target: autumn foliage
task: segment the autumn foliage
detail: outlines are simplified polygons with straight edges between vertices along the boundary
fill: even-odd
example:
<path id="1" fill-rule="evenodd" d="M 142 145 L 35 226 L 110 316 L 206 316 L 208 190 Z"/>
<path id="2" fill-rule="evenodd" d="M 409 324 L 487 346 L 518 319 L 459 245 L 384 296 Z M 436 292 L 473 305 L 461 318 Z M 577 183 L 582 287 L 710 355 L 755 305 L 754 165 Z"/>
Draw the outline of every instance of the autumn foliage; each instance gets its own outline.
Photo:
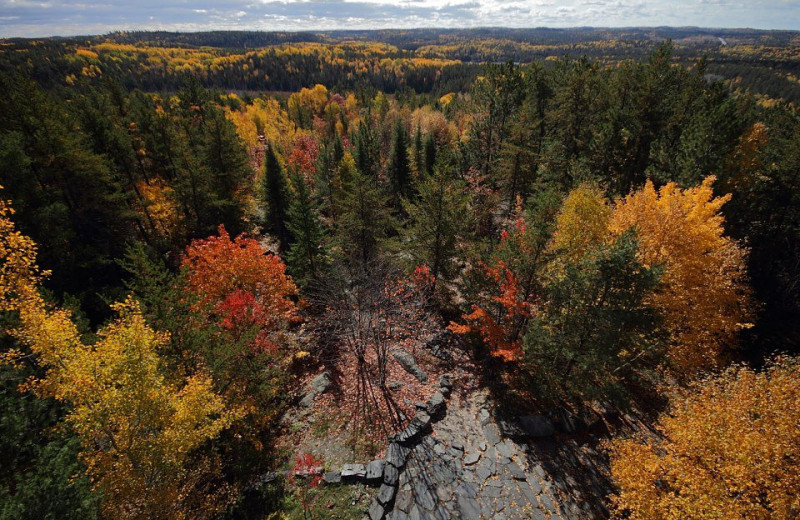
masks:
<path id="1" fill-rule="evenodd" d="M 673 398 L 669 413 L 662 416 L 657 426 L 660 436 L 655 439 L 622 439 L 611 444 L 611 472 L 620 490 L 612 499 L 617 517 L 633 520 L 660 520 L 673 519 L 702 520 L 744 518 L 756 520 L 798 518 L 800 510 L 800 366 L 796 360 L 779 359 L 761 373 L 742 367 L 732 367 L 721 374 L 692 384 L 689 392 Z"/>
<path id="2" fill-rule="evenodd" d="M 734 343 L 737 332 L 748 325 L 749 294 L 746 281 L 746 251 L 737 243 L 724 235 L 724 219 L 720 210 L 731 196 L 714 197 L 712 187 L 715 177 L 707 177 L 699 187 L 681 189 L 671 182 L 657 190 L 650 181 L 640 190 L 617 202 L 610 221 L 610 230 L 618 235 L 633 227 L 637 232 L 642 263 L 651 266 L 662 265 L 664 269 L 661 287 L 650 296 L 653 307 L 660 309 L 673 339 L 669 355 L 672 362 L 680 368 L 691 371 L 716 365 L 723 347 Z"/>
<path id="3" fill-rule="evenodd" d="M 520 214 L 507 228 L 501 231 L 501 239 L 491 263 L 481 262 L 480 267 L 480 274 L 488 284 L 488 292 L 483 296 L 484 303 L 472 305 L 472 311 L 462 317 L 464 324 L 451 323 L 448 329 L 460 334 L 477 333 L 488 348 L 490 354 L 508 361 L 518 361 L 522 354 L 522 337 L 526 320 L 533 315 L 539 295 L 532 289 L 533 273 L 538 256 L 536 241 L 532 239 L 524 216 Z"/>
<path id="4" fill-rule="evenodd" d="M 204 518 L 212 515 L 224 502 L 226 487 L 221 483 L 214 489 L 203 489 L 211 482 L 210 461 L 192 453 L 203 444 L 216 437 L 240 416 L 213 391 L 210 377 L 202 372 L 173 380 L 167 379 L 159 352 L 168 341 L 168 336 L 153 330 L 146 324 L 137 302 L 131 298 L 112 306 L 119 316 L 99 331 L 93 344 L 84 344 L 69 312 L 47 304 L 39 293 L 40 273 L 35 264 L 36 248 L 31 240 L 17 232 L 9 218 L 10 210 L 4 202 L 0 206 L 0 260 L 2 264 L 1 309 L 19 312 L 19 325 L 10 331 L 22 346 L 29 349 L 46 372 L 42 378 L 29 380 L 24 387 L 43 397 L 51 397 L 70 405 L 66 420 L 82 440 L 81 454 L 89 475 L 104 496 L 103 509 L 110 518 Z"/>
<path id="5" fill-rule="evenodd" d="M 285 265 L 276 255 L 268 254 L 257 241 L 244 235 L 231 239 L 224 227 L 220 226 L 218 235 L 195 241 L 187 248 L 182 265 L 188 272 L 188 288 L 198 299 L 198 305 L 219 316 L 221 326 L 228 330 L 240 330 L 244 326 L 257 326 L 266 333 L 277 330 L 287 323 L 298 320 L 298 308 L 292 298 L 297 295 L 297 289 L 290 277 L 285 274 Z M 274 348 L 264 336 L 259 336 L 254 346 L 258 350 Z"/>

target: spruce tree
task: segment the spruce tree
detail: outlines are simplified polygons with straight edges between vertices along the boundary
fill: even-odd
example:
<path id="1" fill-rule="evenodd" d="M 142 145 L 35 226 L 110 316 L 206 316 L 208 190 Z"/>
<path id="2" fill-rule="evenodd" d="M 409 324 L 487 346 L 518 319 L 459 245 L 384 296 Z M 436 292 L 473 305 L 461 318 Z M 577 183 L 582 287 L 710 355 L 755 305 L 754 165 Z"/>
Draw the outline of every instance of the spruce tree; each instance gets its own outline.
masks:
<path id="1" fill-rule="evenodd" d="M 402 121 L 398 119 L 393 134 L 392 143 L 387 171 L 388 177 L 392 185 L 392 193 L 395 204 L 399 209 L 401 199 L 410 197 L 412 192 L 411 179 L 411 171 L 408 153 L 409 141 L 409 136 L 403 125 Z"/>
<path id="2" fill-rule="evenodd" d="M 315 280 L 319 280 L 321 272 L 324 266 L 325 256 L 323 249 L 324 232 L 312 199 L 309 187 L 298 172 L 293 172 L 290 177 L 292 196 L 288 209 L 286 226 L 293 238 L 289 248 L 287 258 L 290 271 L 294 279 L 299 285 L 304 286 Z"/>
<path id="3" fill-rule="evenodd" d="M 430 132 L 426 137 L 423 143 L 423 157 L 425 174 L 429 175 L 433 175 L 437 157 L 436 143 L 433 136 Z"/>
<path id="4" fill-rule="evenodd" d="M 285 249 L 289 241 L 289 233 L 285 223 L 287 219 L 287 190 L 285 174 L 276 154 L 273 145 L 269 144 L 265 151 L 263 183 L 263 192 L 265 204 L 265 228 L 276 235 L 280 243 L 281 250 Z"/>
<path id="5" fill-rule="evenodd" d="M 354 137 L 354 142 L 356 167 L 366 175 L 372 177 L 376 175 L 378 169 L 379 159 L 378 154 L 379 148 L 376 137 L 369 123 L 369 119 L 366 119 L 359 124 L 358 129 Z"/>
<path id="6" fill-rule="evenodd" d="M 446 168 L 438 168 L 432 176 L 423 179 L 418 188 L 419 195 L 416 201 L 404 200 L 403 206 L 410 219 L 407 228 L 400 231 L 416 265 L 428 265 L 434 277 L 450 277 L 454 272 L 453 259 L 457 256 L 459 240 L 467 230 L 467 220 L 469 195 L 463 183 L 455 179 Z"/>
<path id="7" fill-rule="evenodd" d="M 356 168 L 354 160 L 350 154 L 346 152 L 340 170 L 343 187 L 341 194 L 340 213 L 337 223 L 335 242 L 341 252 L 342 259 L 352 268 L 364 272 L 377 257 L 379 252 L 395 222 L 388 210 L 388 198 L 376 183 L 376 179 L 370 178 Z"/>

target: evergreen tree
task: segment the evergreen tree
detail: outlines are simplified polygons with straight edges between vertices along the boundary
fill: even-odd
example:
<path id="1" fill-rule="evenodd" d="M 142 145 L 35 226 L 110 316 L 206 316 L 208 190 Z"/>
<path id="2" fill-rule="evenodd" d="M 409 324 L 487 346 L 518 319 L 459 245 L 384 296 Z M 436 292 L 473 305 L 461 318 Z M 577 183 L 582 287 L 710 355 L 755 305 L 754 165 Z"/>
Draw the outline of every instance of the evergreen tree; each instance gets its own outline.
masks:
<path id="1" fill-rule="evenodd" d="M 292 194 L 287 213 L 287 227 L 293 238 L 289 248 L 287 258 L 289 268 L 294 280 L 301 286 L 306 286 L 312 281 L 320 279 L 321 272 L 324 266 L 325 256 L 322 245 L 324 237 L 324 231 L 320 224 L 308 186 L 299 173 L 295 172 L 290 176 Z"/>
<path id="2" fill-rule="evenodd" d="M 393 197 L 396 207 L 400 207 L 402 198 L 410 198 L 412 193 L 412 182 L 411 171 L 408 152 L 409 142 L 409 136 L 403 125 L 402 121 L 398 120 L 395 126 L 392 138 L 392 142 L 388 166 L 387 167 L 387 175 L 391 183 Z"/>
<path id="3" fill-rule="evenodd" d="M 268 144 L 265 152 L 263 182 L 263 193 L 265 205 L 265 227 L 279 239 L 281 249 L 286 248 L 289 242 L 289 232 L 286 226 L 288 203 L 286 179 L 283 168 L 275 152 L 273 144 Z"/>
<path id="4" fill-rule="evenodd" d="M 367 176 L 373 177 L 377 174 L 379 162 L 379 148 L 376 137 L 369 122 L 368 117 L 359 124 L 358 129 L 354 137 L 354 143 L 356 167 Z"/>
<path id="5" fill-rule="evenodd" d="M 427 134 L 423 143 L 423 152 L 424 170 L 425 174 L 429 176 L 433 175 L 437 157 L 436 142 L 432 133 Z"/>
<path id="6" fill-rule="evenodd" d="M 379 252 L 395 222 L 388 210 L 388 199 L 377 184 L 376 179 L 370 178 L 355 167 L 355 163 L 350 153 L 345 153 L 340 170 L 343 186 L 340 205 L 341 211 L 337 223 L 335 242 L 341 252 L 342 259 L 353 269 L 363 272 L 378 256 Z"/>
<path id="7" fill-rule="evenodd" d="M 412 148 L 412 153 L 414 168 L 418 181 L 425 173 L 425 160 L 421 126 L 418 123 L 414 138 L 414 142 Z"/>
<path id="8" fill-rule="evenodd" d="M 205 121 L 204 162 L 210 171 L 211 179 L 211 190 L 213 194 L 213 214 L 211 226 L 215 227 L 222 223 L 233 235 L 243 231 L 243 204 L 239 197 L 242 189 L 252 172 L 244 145 L 231 122 L 227 119 L 221 109 L 213 107 Z"/>
<path id="9" fill-rule="evenodd" d="M 404 200 L 403 206 L 410 219 L 407 228 L 401 230 L 403 241 L 409 249 L 416 265 L 427 265 L 436 279 L 440 277 L 450 278 L 456 271 L 453 261 L 458 252 L 458 244 L 468 227 L 468 207 L 469 195 L 463 183 L 453 178 L 452 173 L 445 167 L 435 170 L 434 175 L 426 178 L 418 185 L 418 198 L 414 201 Z"/>
<path id="10" fill-rule="evenodd" d="M 56 273 L 48 280 L 48 288 L 55 290 L 58 296 L 68 293 L 75 295 L 93 319 L 101 319 L 108 312 L 101 293 L 108 295 L 120 281 L 121 273 L 113 261 L 123 255 L 125 242 L 133 237 L 131 222 L 134 217 L 126 206 L 123 188 L 112 174 L 107 157 L 93 152 L 91 143 L 64 105 L 53 100 L 33 83 L 25 79 L 0 76 L 0 88 L 5 93 L 0 98 L 0 183 L 4 188 L 4 196 L 14 201 L 19 227 L 42 245 L 40 260 L 43 267 Z"/>

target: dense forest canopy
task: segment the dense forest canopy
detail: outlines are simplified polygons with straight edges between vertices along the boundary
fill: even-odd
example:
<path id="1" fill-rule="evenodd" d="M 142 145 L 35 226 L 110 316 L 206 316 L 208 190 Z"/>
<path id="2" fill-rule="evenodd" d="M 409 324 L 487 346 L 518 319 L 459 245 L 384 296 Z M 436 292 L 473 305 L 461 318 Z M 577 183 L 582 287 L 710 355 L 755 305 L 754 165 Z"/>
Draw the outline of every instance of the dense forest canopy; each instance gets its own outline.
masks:
<path id="1" fill-rule="evenodd" d="M 177 89 L 186 75 L 197 75 L 207 88 L 245 90 L 293 91 L 322 82 L 329 88 L 348 89 L 371 87 L 389 93 L 407 89 L 439 95 L 468 89 L 482 63 L 511 60 L 519 64 L 585 56 L 608 66 L 628 59 L 643 60 L 661 43 L 670 39 L 674 45 L 674 61 L 691 67 L 702 57 L 709 79 L 730 81 L 740 88 L 768 98 L 800 103 L 800 71 L 799 36 L 797 32 L 732 29 L 664 28 L 614 29 L 511 29 L 499 28 L 438 30 L 430 29 L 370 31 L 280 32 L 219 31 L 194 33 L 149 32 L 120 32 L 99 36 L 31 40 L 18 38 L 5 40 L 0 66 L 5 69 L 23 69 L 43 85 L 55 86 L 82 76 L 112 75 L 127 87 L 153 91 Z"/>
<path id="2" fill-rule="evenodd" d="M 785 31 L 630 28 L 184 33 L 148 32 L 0 42 L 0 319 L 3 324 L 0 370 L 0 518 L 188 518 L 361 517 L 367 492 L 355 498 L 312 477 L 331 464 L 299 451 L 339 432 L 352 458 L 377 456 L 377 444 L 416 424 L 415 403 L 430 397 L 431 384 L 408 350 L 434 375 L 449 369 L 476 387 L 483 385 L 507 408 L 540 411 L 621 410 L 623 426 L 634 409 L 661 416 L 653 430 L 606 445 L 617 489 L 608 502 L 588 505 L 595 517 L 690 518 L 699 509 L 760 518 L 794 518 L 800 510 L 797 491 L 776 482 L 796 475 L 798 368 L 793 358 L 800 344 L 800 35 Z M 729 455 L 739 441 L 763 468 L 764 478 L 745 478 L 746 464 Z M 332 379 L 338 389 L 335 398 L 324 395 Z"/>

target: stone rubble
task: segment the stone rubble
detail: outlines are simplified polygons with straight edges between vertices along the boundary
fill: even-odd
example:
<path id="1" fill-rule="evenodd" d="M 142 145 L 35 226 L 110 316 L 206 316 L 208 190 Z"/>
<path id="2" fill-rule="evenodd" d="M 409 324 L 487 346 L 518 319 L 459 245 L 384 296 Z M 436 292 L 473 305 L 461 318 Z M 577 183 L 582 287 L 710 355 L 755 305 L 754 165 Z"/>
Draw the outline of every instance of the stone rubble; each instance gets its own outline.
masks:
<path id="1" fill-rule="evenodd" d="M 577 416 L 564 411 L 556 411 L 548 416 L 523 416 L 516 419 L 496 419 L 491 412 L 493 406 L 485 393 L 475 393 L 468 400 L 446 403 L 455 383 L 454 375 L 446 374 L 440 377 L 440 390 L 434 393 L 426 403 L 418 405 L 416 414 L 405 429 L 391 437 L 385 460 L 375 460 L 366 464 L 345 464 L 340 472 L 325 473 L 324 481 L 329 484 L 358 481 L 381 485 L 367 512 L 364 520 L 446 520 L 450 519 L 479 520 L 592 520 L 609 517 L 602 500 L 610 490 L 609 484 L 595 468 L 602 463 L 599 453 L 590 447 L 582 447 L 573 439 L 555 441 L 550 438 L 558 431 L 572 433 L 591 424 L 594 418 L 588 412 Z M 587 479 L 579 484 L 572 475 L 586 475 Z"/>

